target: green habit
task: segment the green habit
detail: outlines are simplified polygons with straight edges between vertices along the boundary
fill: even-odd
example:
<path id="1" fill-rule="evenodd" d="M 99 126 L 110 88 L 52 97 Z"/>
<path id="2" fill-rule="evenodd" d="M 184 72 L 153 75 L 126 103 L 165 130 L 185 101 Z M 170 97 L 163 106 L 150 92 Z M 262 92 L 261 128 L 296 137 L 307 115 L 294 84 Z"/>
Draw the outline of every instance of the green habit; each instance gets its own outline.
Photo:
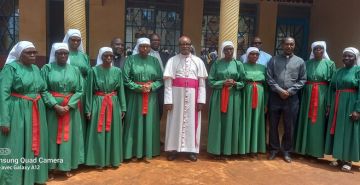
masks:
<path id="1" fill-rule="evenodd" d="M 124 89 L 121 68 L 113 67 L 107 69 L 102 67 L 102 65 L 97 66 L 92 68 L 92 71 L 89 73 L 86 94 L 86 102 L 85 113 L 91 113 L 91 119 L 87 134 L 86 155 L 86 165 L 93 165 L 101 167 L 108 166 L 119 166 L 123 159 L 123 134 L 121 112 L 126 112 L 126 105 Z M 115 93 L 111 97 L 112 104 L 111 125 L 110 130 L 106 132 L 106 121 L 111 118 L 106 117 L 106 112 L 105 112 L 101 132 L 98 132 L 98 124 L 101 113 L 102 106 L 105 96 L 96 95 L 96 93 L 106 93 L 104 94 Z M 109 111 L 109 107 L 103 110 Z"/>
<path id="2" fill-rule="evenodd" d="M 34 155 L 34 151 L 32 150 L 33 128 L 32 114 L 33 102 L 28 100 L 11 96 L 11 93 L 21 94 L 31 98 L 35 98 L 46 91 L 46 85 L 41 76 L 39 68 L 36 65 L 26 66 L 16 60 L 5 65 L 5 66 L 1 73 L 0 88 L 0 126 L 10 127 L 10 133 L 6 136 L 0 133 L 0 148 L 7 148 L 11 151 L 9 155 L 0 155 L 0 159 L 10 159 L 10 161 L 0 163 L 0 184 L 19 184 L 17 185 L 27 184 L 31 185 L 35 183 L 46 183 L 48 176 L 48 163 L 40 163 L 39 158 L 46 159 L 48 158 L 48 130 L 46 119 L 46 108 L 42 99 L 38 100 L 39 119 L 40 123 L 40 136 L 40 152 L 37 158 Z M 4 167 L 12 167 L 13 169 L 8 170 L 2 169 Z M 29 168 L 30 169 L 20 170 L 19 167 Z M 26 162 L 19 160 L 23 158 L 27 160 Z"/>
<path id="3" fill-rule="evenodd" d="M 161 68 L 159 62 L 155 57 L 149 56 L 142 58 L 138 53 L 137 55 L 129 56 L 125 62 L 124 71 L 124 84 L 127 88 L 127 112 L 125 117 L 124 136 L 124 141 L 125 159 L 129 159 L 133 157 L 142 158 L 145 156 L 150 159 L 154 156 L 160 155 L 160 123 L 157 90 L 163 85 Z M 151 90 L 148 97 L 148 109 L 147 114 L 142 114 L 143 100 L 143 94 L 140 86 L 137 82 L 148 82 L 152 80 Z"/>
<path id="4" fill-rule="evenodd" d="M 244 115 L 240 112 L 242 103 L 241 100 L 240 90 L 245 85 L 242 81 L 244 77 L 244 69 L 242 63 L 234 59 L 227 61 L 223 59 L 217 61 L 212 65 L 208 79 L 209 81 L 209 85 L 212 89 L 212 94 L 210 100 L 208 139 L 207 151 L 212 154 L 217 155 L 230 155 L 239 153 L 239 128 L 240 118 Z M 221 112 L 221 98 L 223 85 L 226 79 L 233 79 L 237 83 L 229 91 L 229 96 L 227 110 L 225 113 Z"/>
<path id="5" fill-rule="evenodd" d="M 83 133 L 81 123 L 82 123 L 79 108 L 79 101 L 83 93 L 83 82 L 79 69 L 73 66 L 68 64 L 61 66 L 54 62 L 55 63 L 46 64 L 42 69 L 42 75 L 47 85 L 48 92 L 43 96 L 44 101 L 47 106 L 47 117 L 49 133 L 49 158 L 56 159 L 63 159 L 63 163 L 54 164 L 54 163 L 49 164 L 49 169 L 57 169 L 61 171 L 69 171 L 78 167 L 78 165 L 84 163 L 84 152 Z M 63 130 L 61 140 L 61 144 L 57 144 L 58 126 L 58 115 L 53 107 L 57 104 L 61 105 L 64 99 L 63 97 L 54 97 L 50 92 L 56 92 L 65 95 L 73 94 L 70 98 L 67 105 L 70 107 L 69 114 L 70 114 L 69 131 L 68 135 L 69 137 L 68 141 L 64 140 L 64 134 L 65 127 Z"/>
<path id="6" fill-rule="evenodd" d="M 326 115 L 327 99 L 328 85 L 323 84 L 318 86 L 318 106 L 316 120 L 313 124 L 309 114 L 310 106 L 312 90 L 314 85 L 310 83 L 316 82 L 315 83 L 321 82 L 329 84 L 332 77 L 336 69 L 336 67 L 333 61 L 325 59 L 318 61 L 313 59 L 306 62 L 307 79 L 308 83 L 303 88 L 301 93 L 301 103 L 299 117 L 299 121 L 297 125 L 296 133 L 295 152 L 300 154 L 314 156 L 312 157 L 322 158 L 324 154 L 325 134 L 326 126 L 327 122 Z"/>

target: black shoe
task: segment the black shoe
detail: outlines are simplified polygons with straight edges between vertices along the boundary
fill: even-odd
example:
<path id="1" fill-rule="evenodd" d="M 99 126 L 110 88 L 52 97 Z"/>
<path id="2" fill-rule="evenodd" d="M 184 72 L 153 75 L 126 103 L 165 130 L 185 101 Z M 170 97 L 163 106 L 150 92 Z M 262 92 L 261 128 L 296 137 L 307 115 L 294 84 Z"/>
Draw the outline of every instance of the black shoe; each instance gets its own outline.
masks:
<path id="1" fill-rule="evenodd" d="M 291 163 L 292 160 L 290 156 L 288 155 L 284 155 L 284 158 L 285 162 L 290 163 Z"/>
<path id="2" fill-rule="evenodd" d="M 270 154 L 268 158 L 268 160 L 274 160 L 276 158 L 277 154 L 277 152 L 270 152 Z"/>
<path id="3" fill-rule="evenodd" d="M 176 159 L 177 155 L 177 153 L 175 152 L 170 152 L 167 156 L 167 160 L 170 161 L 172 161 Z"/>
<path id="4" fill-rule="evenodd" d="M 195 162 L 197 161 L 197 157 L 196 154 L 190 153 L 188 156 L 189 160 Z"/>

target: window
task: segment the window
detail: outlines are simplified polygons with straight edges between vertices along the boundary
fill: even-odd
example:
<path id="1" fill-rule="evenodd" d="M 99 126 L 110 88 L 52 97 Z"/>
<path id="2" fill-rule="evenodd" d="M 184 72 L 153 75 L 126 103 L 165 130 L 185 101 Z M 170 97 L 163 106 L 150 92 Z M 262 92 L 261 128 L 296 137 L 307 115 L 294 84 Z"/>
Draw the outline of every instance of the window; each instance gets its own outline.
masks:
<path id="1" fill-rule="evenodd" d="M 0 55 L 7 55 L 10 51 L 13 46 L 18 42 L 19 34 L 19 17 L 18 0 L 0 0 Z"/>
<path id="2" fill-rule="evenodd" d="M 151 1 L 140 0 L 138 1 L 127 1 L 126 16 L 126 37 L 125 39 L 126 49 L 135 47 L 137 39 L 141 37 L 149 37 L 152 33 L 156 33 L 160 36 L 161 40 L 161 49 L 167 49 L 171 52 L 172 51 L 176 51 L 178 42 L 178 38 L 180 37 L 182 28 L 182 0 L 173 0 Z"/>
<path id="3" fill-rule="evenodd" d="M 220 10 L 220 1 L 208 0 L 204 0 L 204 11 L 202 27 L 203 27 L 202 32 L 202 48 L 210 52 L 218 47 L 219 43 L 219 32 L 220 16 L 219 18 Z M 253 4 L 240 4 L 240 15 L 238 21 L 238 55 L 242 55 L 250 45 L 252 40 L 255 36 L 256 32 L 256 25 L 257 5 Z"/>

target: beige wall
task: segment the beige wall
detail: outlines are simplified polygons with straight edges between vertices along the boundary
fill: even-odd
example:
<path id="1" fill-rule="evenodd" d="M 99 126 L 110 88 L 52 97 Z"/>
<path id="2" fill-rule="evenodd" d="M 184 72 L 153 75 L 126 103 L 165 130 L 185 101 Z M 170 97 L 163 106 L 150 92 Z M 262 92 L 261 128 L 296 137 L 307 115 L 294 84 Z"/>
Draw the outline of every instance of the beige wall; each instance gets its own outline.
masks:
<path id="1" fill-rule="evenodd" d="M 125 0 L 91 0 L 89 5 L 89 54 L 91 59 L 96 59 L 98 51 L 101 47 L 106 46 L 110 46 L 111 39 L 115 37 L 119 37 L 124 39 L 125 31 Z"/>
<path id="2" fill-rule="evenodd" d="M 277 8 L 278 3 L 270 1 L 271 2 L 265 1 L 261 1 L 259 4 L 259 15 L 258 20 L 259 18 L 258 27 L 258 36 L 262 39 L 263 45 L 262 49 L 272 55 L 273 55 L 274 51 L 275 42 L 276 26 L 277 14 L 278 8 Z"/>
<path id="3" fill-rule="evenodd" d="M 327 42 L 328 52 L 330 56 L 337 64 L 337 66 L 340 66 L 342 62 L 341 61 L 342 51 L 345 47 L 352 46 L 360 49 L 360 35 L 359 37 L 360 30 L 360 26 L 359 22 L 360 12 L 358 9 L 360 6 L 360 0 L 347 0 L 345 4 L 343 1 L 335 0 L 315 0 L 312 9 L 311 13 L 310 32 L 310 43 L 316 40 L 323 40 Z"/>
<path id="4" fill-rule="evenodd" d="M 38 51 L 40 56 L 46 56 L 46 26 L 47 28 L 46 19 L 46 0 L 38 0 L 34 1 L 24 0 L 19 0 L 19 15 L 20 13 L 19 20 L 19 40 L 27 40 L 33 42 Z"/>
<path id="5" fill-rule="evenodd" d="M 190 37 L 195 48 L 198 54 L 200 54 L 199 53 L 201 49 L 202 29 L 203 8 L 203 0 L 184 0 L 183 21 L 183 34 L 186 35 Z"/>

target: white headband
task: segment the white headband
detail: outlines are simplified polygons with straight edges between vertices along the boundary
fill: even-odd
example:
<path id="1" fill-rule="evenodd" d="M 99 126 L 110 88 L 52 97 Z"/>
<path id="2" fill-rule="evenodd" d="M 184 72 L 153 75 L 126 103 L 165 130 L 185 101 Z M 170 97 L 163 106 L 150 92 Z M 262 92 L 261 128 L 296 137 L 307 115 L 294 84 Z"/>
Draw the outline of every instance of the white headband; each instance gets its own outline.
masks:
<path id="1" fill-rule="evenodd" d="M 112 48 L 108 47 L 103 47 L 99 49 L 99 52 L 97 57 L 96 66 L 103 64 L 102 56 L 105 52 L 109 52 L 113 53 L 113 52 Z"/>
<path id="2" fill-rule="evenodd" d="M 144 44 L 150 45 L 150 39 L 143 37 L 144 38 L 139 38 L 137 41 L 137 43 L 133 51 L 133 54 L 132 55 L 138 54 L 139 52 L 138 47 L 139 49 L 139 45 Z"/>
<path id="3" fill-rule="evenodd" d="M 356 57 L 356 65 L 359 66 L 360 66 L 360 63 L 359 50 L 353 47 L 348 47 L 344 49 L 343 52 L 343 53 L 348 52 L 353 53 Z"/>
<path id="4" fill-rule="evenodd" d="M 224 52 L 224 48 L 227 46 L 232 46 L 230 47 L 234 48 L 234 46 L 233 42 L 229 41 L 225 41 L 222 43 L 221 50 L 220 58 L 224 58 L 225 56 Z M 233 58 L 236 58 L 236 53 L 234 50 L 233 54 Z"/>
<path id="5" fill-rule="evenodd" d="M 35 47 L 32 42 L 26 41 L 22 41 L 18 42 L 15 46 L 14 45 L 10 52 L 6 60 L 5 64 L 7 64 L 15 60 L 17 60 L 19 59 L 21 54 L 23 50 L 30 48 L 35 48 Z"/>
<path id="6" fill-rule="evenodd" d="M 51 63 L 56 62 L 56 58 L 55 54 L 57 50 L 63 49 L 67 51 L 69 51 L 68 45 L 65 43 L 54 43 L 52 46 L 49 59 L 49 63 Z M 68 56 L 67 63 L 70 64 L 70 60 Z"/>
<path id="7" fill-rule="evenodd" d="M 328 57 L 326 46 L 326 42 L 324 41 L 315 41 L 317 42 L 313 42 L 311 46 L 311 53 L 309 58 L 310 60 L 314 58 L 315 58 L 314 53 L 313 51 L 316 46 L 322 46 L 324 49 L 323 58 L 330 60 L 329 55 Z"/>
<path id="8" fill-rule="evenodd" d="M 69 39 L 73 36 L 74 36 L 78 37 L 82 39 L 80 30 L 76 29 L 69 29 L 66 34 L 63 40 L 63 43 L 67 43 L 68 45 Z M 85 53 L 84 51 L 82 42 L 80 42 L 80 44 L 78 48 L 77 49 L 77 50 L 82 52 Z"/>
<path id="9" fill-rule="evenodd" d="M 259 49 L 256 47 L 249 47 L 246 52 L 246 57 L 244 62 L 247 62 L 248 60 L 248 56 L 251 52 L 255 52 L 260 53 Z"/>

